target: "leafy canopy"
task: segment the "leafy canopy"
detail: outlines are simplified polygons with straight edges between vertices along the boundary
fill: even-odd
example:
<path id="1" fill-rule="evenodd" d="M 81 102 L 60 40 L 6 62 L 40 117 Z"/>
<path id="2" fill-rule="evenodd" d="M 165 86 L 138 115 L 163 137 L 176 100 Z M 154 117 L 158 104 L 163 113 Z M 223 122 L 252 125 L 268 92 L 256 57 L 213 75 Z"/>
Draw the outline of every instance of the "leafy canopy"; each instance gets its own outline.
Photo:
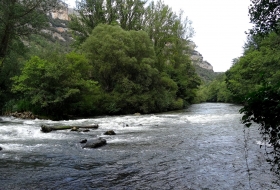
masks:
<path id="1" fill-rule="evenodd" d="M 279 26 L 280 6 L 280 1 L 276 0 L 251 0 L 250 9 L 249 7 L 249 12 L 251 23 L 255 24 L 253 29 L 249 30 L 252 35 L 259 34 L 267 34 L 271 31 L 277 31 L 279 30 Z"/>
<path id="2" fill-rule="evenodd" d="M 177 88 L 176 83 L 165 75 L 163 77 L 161 74 L 154 66 L 156 58 L 152 43 L 145 31 L 125 31 L 120 26 L 98 25 L 86 41 L 82 44 L 82 50 L 85 52 L 93 67 L 92 73 L 94 80 L 98 81 L 102 89 L 106 94 L 110 95 L 110 99 L 104 98 L 104 104 L 107 104 L 107 108 L 109 112 L 123 113 L 140 112 L 156 112 L 170 109 L 171 103 L 175 100 Z"/>
<path id="3" fill-rule="evenodd" d="M 93 93 L 97 88 L 97 83 L 89 79 L 89 74 L 90 66 L 84 56 L 75 53 L 71 53 L 59 59 L 59 55 L 52 54 L 51 59 L 53 60 L 43 60 L 36 56 L 33 57 L 24 64 L 21 75 L 13 77 L 14 83 L 12 90 L 15 92 L 23 93 L 25 98 L 31 102 L 35 106 L 39 108 L 49 115 L 58 115 L 67 114 L 67 112 L 71 110 L 71 105 L 82 100 L 83 93 Z"/>

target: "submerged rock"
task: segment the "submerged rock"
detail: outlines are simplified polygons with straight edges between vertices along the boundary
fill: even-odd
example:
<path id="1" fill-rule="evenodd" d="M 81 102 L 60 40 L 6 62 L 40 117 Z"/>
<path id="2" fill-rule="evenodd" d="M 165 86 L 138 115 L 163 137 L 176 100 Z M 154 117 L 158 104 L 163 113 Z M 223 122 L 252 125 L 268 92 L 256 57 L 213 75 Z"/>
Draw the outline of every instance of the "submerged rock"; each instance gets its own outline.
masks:
<path id="1" fill-rule="evenodd" d="M 112 130 L 108 131 L 107 131 L 103 134 L 106 135 L 116 135 L 116 133 Z"/>
<path id="2" fill-rule="evenodd" d="M 106 140 L 102 138 L 99 138 L 95 139 L 87 140 L 86 144 L 81 148 L 97 148 L 103 146 L 107 144 Z"/>

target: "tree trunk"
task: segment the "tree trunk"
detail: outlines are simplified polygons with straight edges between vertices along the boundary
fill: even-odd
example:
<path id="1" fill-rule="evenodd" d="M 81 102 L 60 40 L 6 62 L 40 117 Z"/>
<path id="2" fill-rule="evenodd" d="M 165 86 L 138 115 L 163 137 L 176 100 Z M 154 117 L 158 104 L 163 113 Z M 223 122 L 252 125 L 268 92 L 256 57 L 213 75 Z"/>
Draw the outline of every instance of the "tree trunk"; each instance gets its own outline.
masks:
<path id="1" fill-rule="evenodd" d="M 50 126 L 42 125 L 41 127 L 41 131 L 45 133 L 46 133 L 57 130 L 63 130 L 75 128 L 77 129 L 81 128 L 88 129 L 97 129 L 99 127 L 98 124 L 94 124 L 96 125 L 84 126 Z"/>

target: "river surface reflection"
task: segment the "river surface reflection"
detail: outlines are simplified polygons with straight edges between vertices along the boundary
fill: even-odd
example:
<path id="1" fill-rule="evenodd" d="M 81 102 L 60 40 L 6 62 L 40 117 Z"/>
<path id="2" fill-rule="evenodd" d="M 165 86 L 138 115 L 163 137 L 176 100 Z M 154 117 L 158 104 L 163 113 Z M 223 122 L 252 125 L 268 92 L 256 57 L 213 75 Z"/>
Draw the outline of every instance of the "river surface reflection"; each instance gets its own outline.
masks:
<path id="1" fill-rule="evenodd" d="M 65 121 L 35 120 L 24 120 L 7 117 L 1 117 L 0 128 L 0 145 L 3 149 L 0 153 L 0 189 L 88 189 L 208 189 L 212 190 L 225 189 L 280 189 L 280 186 L 274 182 L 279 178 L 269 171 L 270 167 L 265 160 L 264 150 L 260 149 L 259 143 L 261 139 L 256 126 L 250 129 L 248 144 L 247 142 L 249 174 L 247 170 L 245 155 L 244 129 L 240 121 L 241 116 L 238 111 L 241 107 L 236 105 L 217 103 L 204 103 L 193 105 L 185 110 L 174 112 L 136 116 L 132 115 L 103 117 Z M 82 125 L 99 124 L 99 129 L 88 132 L 54 131 L 50 133 L 41 133 L 40 128 L 41 124 L 50 125 Z M 98 149 L 81 149 L 80 139 L 89 139 L 101 136 L 106 139 L 108 144 Z M 106 136 L 102 134 L 108 130 L 113 130 L 118 134 L 114 136 Z"/>

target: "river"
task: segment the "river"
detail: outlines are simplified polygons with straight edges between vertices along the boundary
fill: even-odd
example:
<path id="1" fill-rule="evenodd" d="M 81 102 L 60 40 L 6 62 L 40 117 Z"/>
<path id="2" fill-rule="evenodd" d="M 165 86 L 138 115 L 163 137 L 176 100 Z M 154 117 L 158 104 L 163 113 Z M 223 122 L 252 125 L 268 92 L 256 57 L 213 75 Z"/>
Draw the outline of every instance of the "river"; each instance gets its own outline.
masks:
<path id="1" fill-rule="evenodd" d="M 3 149 L 0 153 L 0 189 L 6 190 L 11 189 L 110 189 L 122 189 L 126 190 L 135 189 L 174 189 L 193 190 L 202 189 L 206 190 L 233 189 L 280 189 L 280 186 L 275 183 L 278 178 L 274 173 L 269 171 L 270 166 L 265 161 L 264 149 L 260 149 L 261 138 L 257 130 L 257 125 L 250 128 L 249 133 L 244 137 L 244 128 L 240 122 L 241 116 L 238 111 L 241 107 L 237 105 L 218 103 L 196 104 L 185 110 L 158 114 L 97 117 L 95 118 L 64 121 L 37 120 L 24 120 L 8 117 L 0 117 L 0 145 Z M 75 132 L 68 130 L 43 133 L 39 130 L 42 124 L 49 125 L 84 125 L 99 124 L 99 128 L 88 132 Z M 80 142 L 83 139 L 89 139 L 101 136 L 107 140 L 107 145 L 97 149 L 82 149 Z M 102 134 L 109 130 L 114 130 L 117 135 L 113 136 L 106 136 Z"/>

